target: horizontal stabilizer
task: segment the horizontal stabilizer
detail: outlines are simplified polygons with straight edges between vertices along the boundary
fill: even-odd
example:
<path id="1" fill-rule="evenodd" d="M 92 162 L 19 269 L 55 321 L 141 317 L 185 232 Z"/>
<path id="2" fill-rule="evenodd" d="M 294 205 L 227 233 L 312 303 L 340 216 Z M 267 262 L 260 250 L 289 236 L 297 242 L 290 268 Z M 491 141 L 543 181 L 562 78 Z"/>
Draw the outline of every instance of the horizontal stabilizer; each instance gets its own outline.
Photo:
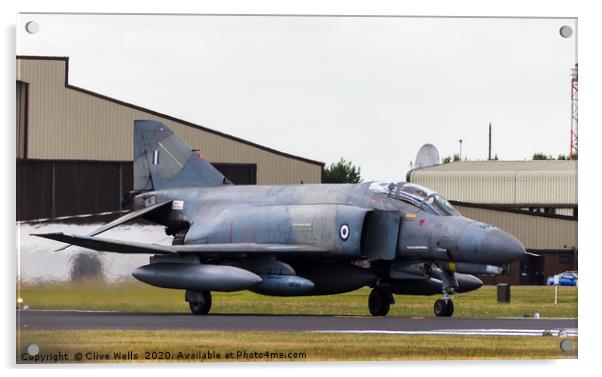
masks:
<path id="1" fill-rule="evenodd" d="M 216 254 L 214 255 L 226 254 L 230 255 L 237 254 L 312 254 L 328 253 L 328 250 L 311 245 L 268 244 L 250 243 L 201 244 L 197 245 L 176 245 L 172 246 L 168 245 L 150 244 L 93 237 L 87 236 L 69 235 L 62 233 L 48 233 L 44 234 L 32 234 L 32 235 L 70 244 L 99 251 L 111 252 L 129 254 Z"/>

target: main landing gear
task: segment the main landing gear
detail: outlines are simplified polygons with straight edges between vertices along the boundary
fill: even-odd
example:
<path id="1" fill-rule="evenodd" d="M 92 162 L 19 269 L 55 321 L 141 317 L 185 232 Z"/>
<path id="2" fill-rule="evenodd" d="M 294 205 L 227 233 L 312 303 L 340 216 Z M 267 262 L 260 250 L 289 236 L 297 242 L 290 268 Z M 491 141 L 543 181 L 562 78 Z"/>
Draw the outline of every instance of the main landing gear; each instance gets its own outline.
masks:
<path id="1" fill-rule="evenodd" d="M 390 306 L 394 301 L 392 293 L 388 290 L 383 288 L 375 287 L 371 292 L 369 296 L 368 301 L 369 310 L 372 316 L 386 316 L 390 310 Z"/>
<path id="2" fill-rule="evenodd" d="M 210 291 L 200 291 L 186 290 L 185 299 L 189 304 L 190 309 L 193 315 L 206 315 L 210 311 L 212 302 L 211 295 Z"/>

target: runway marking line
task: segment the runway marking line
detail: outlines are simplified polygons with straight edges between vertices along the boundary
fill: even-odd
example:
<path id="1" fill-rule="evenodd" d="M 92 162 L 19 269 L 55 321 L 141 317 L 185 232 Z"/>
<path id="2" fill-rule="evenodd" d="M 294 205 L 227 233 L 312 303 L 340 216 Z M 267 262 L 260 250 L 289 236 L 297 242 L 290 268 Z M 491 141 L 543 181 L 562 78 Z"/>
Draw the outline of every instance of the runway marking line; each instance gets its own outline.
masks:
<path id="1" fill-rule="evenodd" d="M 147 313 L 141 312 L 117 311 L 111 310 L 94 310 L 72 309 L 17 309 L 17 312 L 25 311 L 36 312 L 66 312 L 89 313 L 107 313 L 130 314 L 137 314 L 141 315 L 148 314 L 166 314 L 173 315 L 175 314 L 188 315 L 188 312 L 151 312 Z M 570 317 L 560 317 L 538 318 L 539 319 L 520 317 L 484 317 L 480 318 L 470 317 L 454 317 L 454 319 L 462 319 L 469 320 L 473 319 L 486 320 L 525 320 L 542 321 L 540 322 L 555 320 L 578 320 L 578 318 Z M 333 318 L 364 318 L 368 319 L 373 318 L 372 316 L 352 315 L 332 315 Z M 385 318 L 405 318 L 417 320 L 430 319 L 434 319 L 431 317 L 382 317 Z M 236 314 L 234 313 L 215 313 L 210 315 L 215 316 Z M 255 316 L 258 314 L 246 314 L 249 316 Z M 283 316 L 278 314 L 274 314 L 274 316 Z M 443 321 L 446 319 L 440 319 Z"/>
<path id="2" fill-rule="evenodd" d="M 17 313 L 26 311 L 33 312 L 64 312 L 85 313 L 131 313 L 129 312 L 124 312 L 105 310 L 89 310 L 67 309 L 23 309 L 21 310 L 17 310 Z"/>
<path id="3" fill-rule="evenodd" d="M 468 329 L 464 330 L 448 329 L 440 330 L 421 330 L 417 331 L 401 330 L 322 330 L 308 331 L 315 333 L 339 333 L 362 334 L 384 334 L 407 335 L 453 335 L 476 336 L 543 336 L 547 333 L 551 336 L 559 337 L 563 331 L 569 337 L 578 336 L 578 329 Z"/>

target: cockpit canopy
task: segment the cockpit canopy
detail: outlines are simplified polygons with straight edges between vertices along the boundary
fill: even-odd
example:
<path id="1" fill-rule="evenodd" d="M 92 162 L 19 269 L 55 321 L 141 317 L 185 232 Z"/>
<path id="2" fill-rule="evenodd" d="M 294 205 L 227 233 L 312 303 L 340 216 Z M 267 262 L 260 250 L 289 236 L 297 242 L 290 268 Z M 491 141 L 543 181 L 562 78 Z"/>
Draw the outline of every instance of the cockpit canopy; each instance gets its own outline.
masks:
<path id="1" fill-rule="evenodd" d="M 443 196 L 425 187 L 412 183 L 402 182 L 378 181 L 372 183 L 369 187 L 370 191 L 378 193 L 393 199 L 400 200 L 415 206 L 431 213 L 442 216 L 462 216 Z"/>

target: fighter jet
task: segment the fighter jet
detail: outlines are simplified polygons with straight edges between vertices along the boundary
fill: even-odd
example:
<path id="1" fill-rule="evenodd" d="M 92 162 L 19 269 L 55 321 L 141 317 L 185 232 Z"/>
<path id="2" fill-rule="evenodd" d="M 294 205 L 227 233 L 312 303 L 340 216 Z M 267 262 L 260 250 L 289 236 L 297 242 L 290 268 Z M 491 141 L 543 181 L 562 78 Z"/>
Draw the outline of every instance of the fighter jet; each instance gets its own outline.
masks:
<path id="1" fill-rule="evenodd" d="M 477 289 L 483 284 L 475 275 L 504 273 L 506 265 L 526 255 L 525 247 L 513 236 L 496 227 L 463 217 L 443 196 L 427 188 L 412 183 L 379 181 L 353 184 L 246 185 L 237 187 L 163 124 L 153 120 L 135 120 L 134 125 L 134 190 L 127 195 L 132 211 L 87 235 L 56 233 L 36 234 L 43 237 L 73 245 L 98 251 L 131 254 L 150 254 L 149 263 L 133 271 L 134 278 L 153 286 L 182 290 L 193 314 L 202 315 L 211 311 L 211 291 L 226 292 L 249 290 L 263 295 L 280 296 L 329 295 L 353 291 L 367 286 L 372 288 L 368 298 L 369 312 L 374 316 L 385 316 L 394 302 L 394 295 L 443 295 L 434 302 L 434 315 L 452 316 L 454 309 L 452 295 Z M 174 237 L 171 245 L 145 243 L 141 240 L 125 241 L 96 237 L 101 233 L 138 217 L 165 226 L 165 232 Z"/>

